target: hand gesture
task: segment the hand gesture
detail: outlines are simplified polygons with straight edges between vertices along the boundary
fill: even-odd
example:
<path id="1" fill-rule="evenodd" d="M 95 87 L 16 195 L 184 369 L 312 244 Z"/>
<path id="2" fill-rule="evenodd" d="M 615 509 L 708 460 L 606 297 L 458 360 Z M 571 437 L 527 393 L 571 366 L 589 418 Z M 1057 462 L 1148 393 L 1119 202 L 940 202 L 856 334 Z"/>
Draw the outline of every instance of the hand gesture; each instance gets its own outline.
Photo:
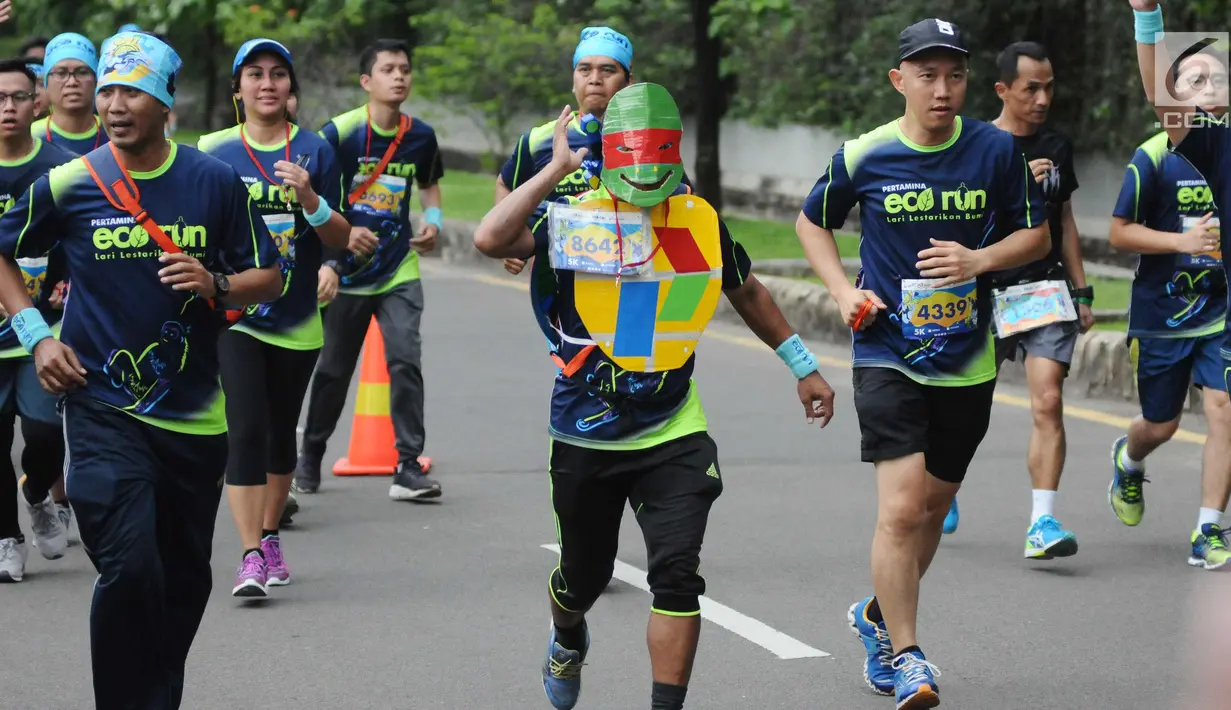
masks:
<path id="1" fill-rule="evenodd" d="M 36 344 L 33 354 L 37 375 L 43 388 L 51 394 L 64 394 L 86 385 L 85 376 L 86 372 L 73 351 L 54 337 L 47 337 Z"/>
<path id="2" fill-rule="evenodd" d="M 1192 228 L 1182 233 L 1179 240 L 1178 247 L 1178 252 L 1196 255 L 1211 252 L 1217 250 L 1220 244 L 1219 226 L 1209 224 L 1214 212 L 1209 212 L 1204 215 L 1196 222 Z"/>
<path id="3" fill-rule="evenodd" d="M 889 310 L 882 300 L 873 292 L 869 290 L 860 290 L 852 288 L 843 292 L 837 296 L 836 300 L 845 324 L 852 329 L 856 329 L 856 321 L 859 321 L 858 330 L 864 330 L 874 322 L 878 312 Z M 861 321 L 859 317 L 860 312 L 869 301 L 871 305 Z"/>
<path id="4" fill-rule="evenodd" d="M 524 269 L 528 261 L 526 260 L 511 258 L 507 258 L 503 260 L 503 266 L 506 271 L 507 272 L 515 276 L 520 274 Z"/>
<path id="5" fill-rule="evenodd" d="M 320 199 L 311 186 L 311 177 L 307 170 L 299 165 L 281 160 L 274 164 L 275 176 L 282 179 L 285 187 L 290 188 L 294 191 L 294 199 L 298 201 L 306 213 L 312 213 L 319 207 Z"/>
<path id="6" fill-rule="evenodd" d="M 835 393 L 819 372 L 814 372 L 798 381 L 797 393 L 804 408 L 807 421 L 810 425 L 817 418 L 821 419 L 820 427 L 824 428 L 832 419 L 834 412 L 834 401 Z"/>
<path id="7" fill-rule="evenodd" d="M 0 4 L 0 23 L 3 23 L 9 20 L 11 16 L 12 10 L 11 0 L 3 0 Z"/>
<path id="8" fill-rule="evenodd" d="M 160 258 L 160 263 L 169 264 L 158 272 L 162 283 L 171 285 L 173 290 L 191 292 L 205 298 L 212 298 L 216 295 L 213 274 L 207 270 L 199 260 L 184 253 L 173 254 L 164 252 Z"/>
<path id="9" fill-rule="evenodd" d="M 379 245 L 379 239 L 369 228 L 356 226 L 351 228 L 348 250 L 357 255 L 364 256 L 374 253 Z"/>
<path id="10" fill-rule="evenodd" d="M 322 266 L 318 273 L 318 303 L 323 304 L 330 303 L 337 296 L 340 280 L 338 273 L 332 268 L 328 266 Z"/>
<path id="11" fill-rule="evenodd" d="M 1091 306 L 1084 303 L 1078 303 L 1078 311 L 1080 328 L 1080 332 L 1084 334 L 1092 328 L 1095 322 Z"/>
<path id="12" fill-rule="evenodd" d="M 410 240 L 411 247 L 421 254 L 432 251 L 435 246 L 435 242 L 439 232 L 439 228 L 434 225 L 424 222 L 421 226 L 416 237 Z"/>
<path id="13" fill-rule="evenodd" d="M 943 280 L 937 285 L 941 287 L 966 281 L 979 275 L 985 270 L 978 250 L 971 250 L 956 242 L 929 239 L 933 247 L 919 252 L 917 266 L 922 278 L 939 278 Z"/>
<path id="14" fill-rule="evenodd" d="M 1054 166 L 1053 162 L 1049 159 L 1045 158 L 1040 158 L 1029 162 L 1028 166 L 1036 182 L 1040 183 L 1044 182 L 1050 173 Z"/>
<path id="15" fill-rule="evenodd" d="M 54 310 L 62 310 L 67 291 L 67 284 L 63 281 L 59 281 L 48 298 L 48 303 Z"/>
<path id="16" fill-rule="evenodd" d="M 569 125 L 572 120 L 572 114 L 571 107 L 566 105 L 559 116 L 554 129 L 552 163 L 563 175 L 571 174 L 580 168 L 584 159 L 588 153 L 588 148 L 583 147 L 574 152 L 570 147 L 568 137 Z"/>

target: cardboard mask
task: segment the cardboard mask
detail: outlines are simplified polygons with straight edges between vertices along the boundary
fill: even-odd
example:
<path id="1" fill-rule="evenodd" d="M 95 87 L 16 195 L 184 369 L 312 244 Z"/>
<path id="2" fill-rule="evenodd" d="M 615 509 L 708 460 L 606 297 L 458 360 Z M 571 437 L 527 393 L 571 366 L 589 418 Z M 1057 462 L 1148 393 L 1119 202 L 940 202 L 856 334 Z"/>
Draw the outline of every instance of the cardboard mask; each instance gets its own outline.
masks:
<path id="1" fill-rule="evenodd" d="M 629 86 L 616 93 L 609 103 L 603 122 L 602 150 L 603 156 L 602 183 L 615 197 L 638 207 L 651 207 L 665 201 L 675 190 L 683 179 L 684 170 L 680 153 L 682 122 L 676 102 L 663 86 L 650 83 L 637 83 Z"/>

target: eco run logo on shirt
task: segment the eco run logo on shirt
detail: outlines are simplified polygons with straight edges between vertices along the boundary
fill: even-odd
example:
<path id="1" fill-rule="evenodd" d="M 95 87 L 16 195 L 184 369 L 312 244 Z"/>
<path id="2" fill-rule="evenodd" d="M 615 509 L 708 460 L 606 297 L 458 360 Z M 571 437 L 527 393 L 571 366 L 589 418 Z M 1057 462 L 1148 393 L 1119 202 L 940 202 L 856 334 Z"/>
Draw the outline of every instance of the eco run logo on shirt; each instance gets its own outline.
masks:
<path id="1" fill-rule="evenodd" d="M 888 217 L 886 222 L 893 223 L 936 221 L 978 220 L 983 218 L 987 203 L 987 193 L 981 189 L 971 191 L 963 181 L 957 189 L 940 191 L 938 201 L 936 188 L 922 183 L 903 183 L 884 186 L 881 191 L 885 193 L 884 209 Z"/>
<path id="2" fill-rule="evenodd" d="M 90 220 L 95 229 L 92 236 L 93 245 L 99 251 L 95 255 L 95 260 L 158 258 L 163 250 L 155 243 L 143 227 L 136 225 L 131 217 Z M 188 225 L 181 216 L 173 225 L 158 225 L 175 244 L 188 253 L 204 253 L 207 243 L 207 231 L 204 226 Z"/>
<path id="3" fill-rule="evenodd" d="M 1191 211 L 1211 211 L 1214 207 L 1214 200 L 1212 192 L 1205 180 L 1176 180 L 1177 192 L 1177 202 L 1182 210 Z"/>
<path id="4" fill-rule="evenodd" d="M 384 175 L 407 178 L 405 179 L 413 178 L 416 174 L 416 164 L 412 163 L 402 163 L 390 162 L 383 172 Z M 358 167 L 358 174 L 365 176 L 370 175 L 375 169 L 380 160 L 379 157 L 374 157 L 365 159 L 361 158 Z"/>
<path id="5" fill-rule="evenodd" d="M 297 204 L 294 188 L 288 189 L 280 185 L 272 184 L 255 177 L 241 176 L 241 180 L 246 183 L 249 197 L 261 207 L 266 208 L 273 206 L 284 207 L 288 201 Z"/>

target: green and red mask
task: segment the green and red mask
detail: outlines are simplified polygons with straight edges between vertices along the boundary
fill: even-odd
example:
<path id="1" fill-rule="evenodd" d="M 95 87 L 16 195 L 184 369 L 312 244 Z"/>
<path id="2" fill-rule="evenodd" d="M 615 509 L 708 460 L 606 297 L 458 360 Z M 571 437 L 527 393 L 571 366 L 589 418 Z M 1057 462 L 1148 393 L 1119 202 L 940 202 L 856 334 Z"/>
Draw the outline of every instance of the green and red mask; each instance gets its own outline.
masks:
<path id="1" fill-rule="evenodd" d="M 620 90 L 611 99 L 604 116 L 602 142 L 603 164 L 601 178 L 603 185 L 617 198 L 638 207 L 651 207 L 665 201 L 675 190 L 683 179 L 684 171 L 680 153 L 682 122 L 677 105 L 666 89 L 660 85 L 649 83 L 637 83 Z"/>

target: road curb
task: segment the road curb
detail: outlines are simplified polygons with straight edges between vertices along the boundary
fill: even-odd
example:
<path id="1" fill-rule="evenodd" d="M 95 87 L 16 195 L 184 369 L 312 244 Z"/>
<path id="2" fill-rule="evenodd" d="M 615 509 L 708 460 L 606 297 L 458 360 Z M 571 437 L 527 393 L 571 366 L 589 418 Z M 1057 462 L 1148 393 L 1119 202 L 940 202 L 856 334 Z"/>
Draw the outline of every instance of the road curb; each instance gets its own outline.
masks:
<path id="1" fill-rule="evenodd" d="M 1067 397 L 1137 402 L 1135 370 L 1124 333 L 1095 330 L 1079 336 L 1065 389 Z M 758 278 L 772 294 L 788 321 L 803 337 L 849 348 L 851 331 L 844 323 L 826 289 L 819 284 L 794 278 L 760 273 Z M 500 262 L 483 256 L 473 245 L 474 223 L 445 219 L 436 250 L 428 255 L 455 264 L 478 267 L 487 270 L 498 269 Z M 1007 361 L 1000 369 L 999 381 L 1017 384 L 1025 384 L 1024 364 Z M 715 318 L 726 322 L 743 323 L 726 299 L 720 299 Z M 1200 390 L 1191 387 L 1186 411 L 1201 411 Z"/>

